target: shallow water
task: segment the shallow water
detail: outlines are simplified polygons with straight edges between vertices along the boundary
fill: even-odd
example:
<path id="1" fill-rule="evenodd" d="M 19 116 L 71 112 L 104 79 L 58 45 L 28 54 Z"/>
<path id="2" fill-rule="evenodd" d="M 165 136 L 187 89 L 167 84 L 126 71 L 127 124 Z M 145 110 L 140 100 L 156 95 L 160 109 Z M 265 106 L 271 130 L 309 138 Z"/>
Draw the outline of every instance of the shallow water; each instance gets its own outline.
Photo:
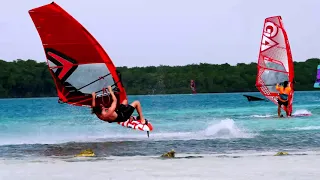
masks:
<path id="1" fill-rule="evenodd" d="M 82 107 L 76 107 L 65 104 L 58 104 L 56 98 L 10 99 L 0 99 L 0 157 L 9 157 L 67 155 L 71 155 L 86 148 L 91 148 L 100 156 L 129 156 L 140 155 L 145 156 L 156 155 L 171 148 L 183 153 L 204 153 L 208 154 L 223 153 L 232 153 L 242 151 L 297 151 L 314 149 L 319 147 L 320 127 L 320 92 L 296 92 L 293 109 L 294 114 L 312 113 L 312 116 L 276 119 L 277 106 L 270 102 L 250 102 L 240 93 L 218 94 L 176 95 L 129 96 L 130 101 L 137 99 L 141 101 L 146 118 L 150 120 L 154 127 L 154 131 L 150 133 L 150 138 L 143 132 L 125 128 L 116 124 L 110 124 L 99 120 L 94 116 L 90 114 L 90 109 Z M 244 93 L 259 96 L 259 93 Z"/>
<path id="2" fill-rule="evenodd" d="M 293 112 L 297 115 L 311 112 L 311 116 L 288 118 L 276 118 L 277 108 L 272 102 L 249 102 L 242 94 L 247 94 L 261 97 L 259 93 L 237 93 L 215 94 L 129 96 L 129 101 L 140 100 L 147 119 L 151 121 L 154 127 L 154 131 L 150 133 L 150 138 L 143 132 L 125 128 L 116 124 L 105 123 L 90 114 L 90 109 L 57 103 L 57 98 L 7 99 L 0 100 L 0 161 L 0 166 L 7 166 L 0 173 L 3 180 L 8 175 L 9 179 L 22 179 L 26 176 L 31 179 L 44 178 L 46 173 L 52 174 L 51 179 L 65 179 L 77 177 L 81 178 L 84 174 L 95 179 L 107 178 L 111 179 L 136 178 L 140 177 L 155 179 L 159 178 L 182 179 L 211 179 L 216 176 L 220 179 L 280 179 L 284 176 L 288 179 L 294 179 L 294 174 L 300 178 L 319 177 L 319 173 L 313 169 L 319 165 L 317 152 L 320 146 L 320 92 L 296 92 L 294 101 Z M 85 149 L 93 149 L 97 157 L 79 161 L 74 155 Z M 172 160 L 162 160 L 157 158 L 163 153 L 172 149 L 176 150 L 177 154 L 188 158 L 183 158 Z M 280 151 L 287 151 L 294 156 L 277 157 L 271 156 Z M 10 172 L 21 172 L 14 176 L 10 176 Z M 170 169 L 172 162 L 175 168 Z M 265 156 L 255 156 L 259 153 Z"/>

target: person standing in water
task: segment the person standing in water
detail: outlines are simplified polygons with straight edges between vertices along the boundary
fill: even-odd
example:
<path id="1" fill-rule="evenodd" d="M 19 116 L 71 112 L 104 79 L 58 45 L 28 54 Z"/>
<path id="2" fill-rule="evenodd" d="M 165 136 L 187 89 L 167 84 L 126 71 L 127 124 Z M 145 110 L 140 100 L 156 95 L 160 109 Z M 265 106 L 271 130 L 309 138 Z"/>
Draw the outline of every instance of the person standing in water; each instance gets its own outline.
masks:
<path id="1" fill-rule="evenodd" d="M 287 117 L 290 117 L 288 106 L 289 101 L 289 96 L 292 90 L 290 86 L 288 81 L 284 81 L 283 84 L 283 86 L 280 86 L 278 83 L 276 86 L 276 90 L 279 91 L 278 102 L 278 117 L 284 117 L 281 114 L 281 107 L 282 105 L 285 106 L 285 109 Z"/>

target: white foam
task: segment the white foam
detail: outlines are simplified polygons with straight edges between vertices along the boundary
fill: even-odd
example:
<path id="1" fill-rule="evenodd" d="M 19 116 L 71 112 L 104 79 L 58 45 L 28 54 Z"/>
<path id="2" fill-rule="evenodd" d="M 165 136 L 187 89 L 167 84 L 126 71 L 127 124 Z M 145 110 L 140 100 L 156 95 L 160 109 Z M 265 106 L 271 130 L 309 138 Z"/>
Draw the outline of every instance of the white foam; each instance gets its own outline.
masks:
<path id="1" fill-rule="evenodd" d="M 242 128 L 242 129 L 237 126 L 233 120 L 228 118 L 229 119 L 221 120 L 220 122 L 213 124 L 212 124 L 204 131 L 205 135 L 206 136 L 220 138 L 252 138 L 254 135 L 247 132 L 246 131 L 246 130 Z"/>
<path id="2" fill-rule="evenodd" d="M 127 134 L 122 133 L 110 135 L 106 135 L 98 139 L 101 141 L 112 141 L 133 140 L 131 141 L 137 140 L 152 140 L 156 141 L 167 140 L 194 140 L 215 139 L 219 139 L 224 138 L 222 139 L 241 138 L 252 138 L 257 134 L 249 133 L 243 128 L 238 127 L 232 119 L 219 120 L 219 121 L 215 120 L 202 130 L 193 132 L 166 132 L 150 133 L 150 138 L 148 139 L 146 138 L 146 134 L 138 132 Z"/>
<path id="3" fill-rule="evenodd" d="M 267 114 L 265 115 L 252 115 L 249 117 L 262 118 L 272 117 L 274 115 Z"/>
<path id="4" fill-rule="evenodd" d="M 299 109 L 301 110 L 296 110 L 292 115 L 296 116 L 301 115 L 308 114 L 309 115 L 313 114 L 311 112 L 305 109 Z"/>
<path id="5" fill-rule="evenodd" d="M 118 132 L 108 132 L 108 134 L 104 134 L 100 133 L 91 135 L 82 134 L 72 134 L 69 136 L 64 135 L 56 136 L 38 136 L 34 137 L 30 136 L 26 136 L 18 138 L 15 137 L 2 139 L 1 138 L 0 145 L 27 144 L 56 144 L 70 142 L 87 142 L 126 141 L 132 141 L 151 140 L 155 141 L 168 140 L 194 140 L 215 139 L 222 138 L 226 139 L 233 138 L 253 138 L 256 134 L 249 133 L 243 128 L 238 127 L 232 119 L 224 119 L 222 120 L 215 120 L 206 127 L 201 130 L 192 132 L 162 132 L 150 133 L 150 138 L 147 138 L 146 132 L 137 131 L 128 129 L 128 133 Z"/>
<path id="6" fill-rule="evenodd" d="M 319 130 L 320 128 L 320 126 L 307 126 L 305 127 L 296 127 L 290 129 L 292 130 Z"/>

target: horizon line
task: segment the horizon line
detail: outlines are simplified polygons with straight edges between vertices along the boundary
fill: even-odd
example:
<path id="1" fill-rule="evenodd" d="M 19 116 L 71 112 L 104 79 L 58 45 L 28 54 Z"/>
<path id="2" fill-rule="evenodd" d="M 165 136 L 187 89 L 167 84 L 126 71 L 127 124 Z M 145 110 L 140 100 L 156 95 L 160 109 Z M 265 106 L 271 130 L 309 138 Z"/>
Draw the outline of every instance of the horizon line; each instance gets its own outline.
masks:
<path id="1" fill-rule="evenodd" d="M 162 64 L 156 65 L 138 66 L 115 66 L 118 68 L 133 68 L 150 67 L 179 67 L 195 65 L 199 65 L 203 64 L 210 65 L 222 65 L 237 66 L 243 64 L 248 65 L 253 64 L 257 64 L 257 62 L 253 62 L 253 61 L 251 62 L 239 62 L 233 65 L 226 62 L 224 63 L 219 64 L 211 63 L 204 62 L 196 63 L 181 65 L 166 65 Z M 27 60 L 35 61 L 37 63 L 43 63 L 47 64 L 47 62 L 45 61 L 40 61 L 32 59 L 21 59 L 19 58 L 11 61 L 9 61 L 2 59 L 0 59 L 1 62 L 1 60 L 9 63 L 13 63 L 13 62 L 21 60 L 22 61 L 29 61 Z M 303 61 L 292 61 L 295 62 L 305 62 L 309 60 L 320 60 L 320 58 L 312 57 L 313 58 L 309 58 Z"/>

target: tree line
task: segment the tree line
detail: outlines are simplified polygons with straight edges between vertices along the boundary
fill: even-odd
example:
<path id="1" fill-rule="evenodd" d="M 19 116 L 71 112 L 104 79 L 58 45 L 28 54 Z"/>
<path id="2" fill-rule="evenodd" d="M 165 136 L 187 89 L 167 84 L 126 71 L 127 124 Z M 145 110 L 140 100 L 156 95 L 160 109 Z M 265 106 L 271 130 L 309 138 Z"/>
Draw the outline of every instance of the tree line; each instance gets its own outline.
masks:
<path id="1" fill-rule="evenodd" d="M 195 80 L 197 92 L 202 93 L 244 92 L 252 92 L 257 91 L 255 85 L 257 69 L 257 63 L 252 63 L 248 64 L 242 63 L 232 66 L 227 63 L 221 64 L 215 64 L 202 63 L 198 64 L 193 64 L 182 66 L 159 66 L 137 67 L 127 68 L 129 67 L 117 67 L 122 76 L 122 80 L 128 94 L 134 94 L 138 95 L 147 94 L 178 94 L 191 93 L 190 82 L 191 79 Z M 56 96 L 56 89 L 47 65 L 45 62 L 38 62 L 34 60 L 23 60 L 19 59 L 11 62 L 0 60 L 0 98 L 17 97 L 45 97 Z M 295 80 L 295 91 L 314 90 L 313 85 L 316 79 L 317 65 L 320 64 L 320 59 L 316 58 L 312 58 L 302 62 L 294 62 Z"/>

